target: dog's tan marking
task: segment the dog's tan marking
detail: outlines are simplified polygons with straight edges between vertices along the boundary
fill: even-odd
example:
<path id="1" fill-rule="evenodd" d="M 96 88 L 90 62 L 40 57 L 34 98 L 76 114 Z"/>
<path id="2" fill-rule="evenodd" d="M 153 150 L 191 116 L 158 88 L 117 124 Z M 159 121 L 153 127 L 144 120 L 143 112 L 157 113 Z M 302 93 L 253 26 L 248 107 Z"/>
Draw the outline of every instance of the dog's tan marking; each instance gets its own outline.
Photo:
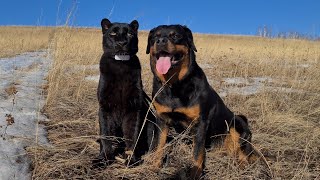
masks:
<path id="1" fill-rule="evenodd" d="M 164 147 L 166 143 L 168 132 L 169 130 L 167 126 L 165 126 L 165 127 L 160 130 L 162 130 L 160 134 L 159 139 L 158 145 L 156 151 L 156 159 L 155 163 L 156 167 L 160 167 L 162 164 L 162 159 L 164 152 Z"/>
<path id="2" fill-rule="evenodd" d="M 179 63 L 181 63 L 179 68 L 177 68 L 178 70 L 178 78 L 179 80 L 183 79 L 183 78 L 187 73 L 189 69 L 190 61 L 190 59 L 188 51 L 189 51 L 188 47 L 187 47 L 183 45 L 175 45 L 176 51 L 178 51 L 183 52 L 184 56 L 183 59 L 179 60 L 182 61 Z"/>
<path id="3" fill-rule="evenodd" d="M 168 106 L 162 105 L 159 103 L 155 101 L 154 103 L 153 101 L 153 104 L 156 110 L 157 114 L 159 114 L 159 115 L 163 113 L 172 112 L 172 108 Z"/>
<path id="4" fill-rule="evenodd" d="M 191 170 L 191 178 L 194 179 L 199 179 L 201 175 L 203 168 L 203 164 L 205 160 L 205 150 L 204 146 L 201 146 L 199 150 L 199 153 L 197 157 L 193 157 L 193 166 Z M 195 149 L 195 146 L 194 147 Z"/>
<path id="5" fill-rule="evenodd" d="M 181 107 L 173 109 L 171 107 L 164 105 L 161 104 L 155 101 L 153 104 L 156 110 L 158 115 L 162 115 L 160 114 L 165 113 L 176 112 L 184 114 L 188 119 L 190 122 L 188 123 L 192 123 L 191 122 L 198 119 L 200 115 L 200 106 L 199 104 L 189 107 Z"/>
<path id="6" fill-rule="evenodd" d="M 231 128 L 228 135 L 227 136 L 224 141 L 224 145 L 226 149 L 228 154 L 235 157 L 236 156 L 238 156 L 238 159 L 240 163 L 241 166 L 248 164 L 248 156 L 241 150 L 240 145 L 240 141 L 239 143 L 240 138 L 240 134 L 234 129 L 236 128 Z"/>
<path id="7" fill-rule="evenodd" d="M 182 107 L 174 109 L 173 113 L 174 112 L 178 112 L 186 115 L 191 122 L 190 123 L 193 121 L 198 119 L 200 115 L 200 105 L 199 104 L 189 107 Z"/>

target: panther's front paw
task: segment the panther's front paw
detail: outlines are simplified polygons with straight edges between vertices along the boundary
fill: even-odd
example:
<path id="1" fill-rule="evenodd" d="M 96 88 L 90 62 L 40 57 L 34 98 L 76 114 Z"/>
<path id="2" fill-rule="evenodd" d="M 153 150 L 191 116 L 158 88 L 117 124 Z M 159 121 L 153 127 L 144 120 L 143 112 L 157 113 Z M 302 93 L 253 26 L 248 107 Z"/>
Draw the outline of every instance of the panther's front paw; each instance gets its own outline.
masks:
<path id="1" fill-rule="evenodd" d="M 129 150 L 127 151 L 125 151 L 126 160 L 126 164 L 133 165 L 137 165 L 138 163 L 136 162 L 140 160 L 135 156 L 135 155 L 133 151 Z"/>
<path id="2" fill-rule="evenodd" d="M 99 156 L 98 157 L 92 160 L 92 167 L 95 168 L 99 168 L 103 169 L 106 168 L 106 167 L 114 162 L 114 160 L 107 160 L 106 158 Z"/>

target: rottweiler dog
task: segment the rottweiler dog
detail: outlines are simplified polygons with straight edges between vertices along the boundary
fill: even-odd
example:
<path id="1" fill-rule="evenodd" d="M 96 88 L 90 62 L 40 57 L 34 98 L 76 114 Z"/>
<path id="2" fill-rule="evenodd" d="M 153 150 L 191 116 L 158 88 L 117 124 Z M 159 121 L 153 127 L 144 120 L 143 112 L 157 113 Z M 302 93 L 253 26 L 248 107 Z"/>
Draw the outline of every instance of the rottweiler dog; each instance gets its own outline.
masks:
<path id="1" fill-rule="evenodd" d="M 139 60 L 136 54 L 138 51 L 138 29 L 139 25 L 136 19 L 129 24 L 125 23 L 112 23 L 107 19 L 103 19 L 101 22 L 103 37 L 103 54 L 100 61 L 100 76 L 97 93 L 99 104 L 99 117 L 100 133 L 101 137 L 98 141 L 100 144 L 100 155 L 93 161 L 94 167 L 104 167 L 115 161 L 115 157 L 119 154 L 131 159 L 130 163 L 137 162 L 148 149 L 151 141 L 149 141 L 148 131 L 153 130 L 147 122 L 138 140 L 138 137 L 140 132 L 149 106 L 150 100 L 143 89 L 141 78 L 141 68 Z M 151 112 L 147 119 L 154 121 Z"/>
<path id="2" fill-rule="evenodd" d="M 153 105 L 154 105 L 161 130 L 159 134 L 158 143 L 156 150 L 158 157 L 156 164 L 159 168 L 162 165 L 163 149 L 167 141 L 167 137 L 170 126 L 174 128 L 177 132 L 181 132 L 187 128 L 191 129 L 190 131 L 193 136 L 193 166 L 191 169 L 191 178 L 196 179 L 200 178 L 205 164 L 205 148 L 209 148 L 214 144 L 224 144 L 229 154 L 237 155 L 242 163 L 247 162 L 251 156 L 254 150 L 251 144 L 251 132 L 248 126 L 248 121 L 246 117 L 242 115 L 236 115 L 228 109 L 222 100 L 209 84 L 204 73 L 197 63 L 195 53 L 197 50 L 194 43 L 191 30 L 185 26 L 177 25 L 161 25 L 151 30 L 148 37 L 148 43 L 146 53 L 150 55 L 150 61 L 151 69 L 154 75 L 153 82 L 153 90 L 152 95 L 154 99 Z"/>

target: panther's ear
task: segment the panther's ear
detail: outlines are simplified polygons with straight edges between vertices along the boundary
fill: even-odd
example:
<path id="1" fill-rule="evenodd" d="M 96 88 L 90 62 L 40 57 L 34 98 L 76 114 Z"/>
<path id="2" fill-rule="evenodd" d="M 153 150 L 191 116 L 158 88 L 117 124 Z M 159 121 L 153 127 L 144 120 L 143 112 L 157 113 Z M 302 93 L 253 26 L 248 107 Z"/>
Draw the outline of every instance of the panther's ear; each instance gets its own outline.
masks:
<path id="1" fill-rule="evenodd" d="M 182 27 L 186 33 L 188 40 L 188 44 L 191 49 L 196 52 L 197 52 L 197 50 L 194 44 L 193 37 L 191 30 L 186 26 L 182 26 Z"/>
<path id="2" fill-rule="evenodd" d="M 150 30 L 148 37 L 147 47 L 146 50 L 146 54 L 149 54 L 150 52 L 151 41 L 155 30 L 155 28 L 151 29 L 153 30 Z"/>
<path id="3" fill-rule="evenodd" d="M 130 24 L 130 27 L 135 31 L 137 31 L 139 27 L 139 24 L 137 20 L 133 20 Z"/>
<path id="4" fill-rule="evenodd" d="M 108 19 L 104 18 L 105 19 L 102 19 L 101 24 L 103 35 L 112 25 L 112 24 Z"/>

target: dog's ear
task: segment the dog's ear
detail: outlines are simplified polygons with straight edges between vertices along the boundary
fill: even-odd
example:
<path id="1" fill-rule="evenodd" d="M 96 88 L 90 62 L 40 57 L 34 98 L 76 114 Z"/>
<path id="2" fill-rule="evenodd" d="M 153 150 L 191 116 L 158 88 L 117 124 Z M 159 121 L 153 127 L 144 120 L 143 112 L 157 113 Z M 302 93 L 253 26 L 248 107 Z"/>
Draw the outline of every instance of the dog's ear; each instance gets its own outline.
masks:
<path id="1" fill-rule="evenodd" d="M 133 20 L 130 24 L 130 27 L 135 31 L 137 31 L 139 27 L 139 24 L 137 20 Z"/>
<path id="2" fill-rule="evenodd" d="M 196 52 L 197 52 L 197 50 L 194 44 L 193 37 L 191 30 L 186 26 L 182 26 L 184 30 L 186 33 L 188 40 L 188 44 L 191 49 Z"/>
<path id="3" fill-rule="evenodd" d="M 150 52 L 151 40 L 153 36 L 153 34 L 155 30 L 155 28 L 154 28 L 150 30 L 148 37 L 147 47 L 146 50 L 146 54 L 149 54 Z"/>
<path id="4" fill-rule="evenodd" d="M 104 18 L 105 19 L 102 19 L 101 24 L 103 35 L 112 25 L 112 24 L 108 19 Z"/>

